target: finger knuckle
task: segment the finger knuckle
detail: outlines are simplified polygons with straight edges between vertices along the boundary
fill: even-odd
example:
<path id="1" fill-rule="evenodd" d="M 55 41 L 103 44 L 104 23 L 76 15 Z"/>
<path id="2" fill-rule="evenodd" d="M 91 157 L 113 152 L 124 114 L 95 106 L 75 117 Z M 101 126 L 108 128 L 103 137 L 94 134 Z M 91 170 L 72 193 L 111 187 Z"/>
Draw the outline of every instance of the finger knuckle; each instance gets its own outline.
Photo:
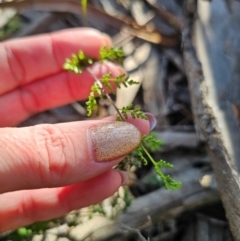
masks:
<path id="1" fill-rule="evenodd" d="M 23 197 L 21 201 L 17 207 L 16 214 L 17 215 L 23 218 L 26 223 L 31 223 L 37 221 L 36 218 L 37 214 L 36 212 L 38 209 L 37 205 L 34 199 L 28 192 L 24 191 L 23 192 L 22 198 Z M 35 212 L 32 211 L 35 210 Z"/>
<path id="2" fill-rule="evenodd" d="M 44 162 L 44 170 L 42 170 L 43 174 L 42 175 L 45 180 L 49 183 L 50 181 L 54 186 L 54 183 L 59 183 L 67 169 L 67 161 L 69 158 L 69 153 L 68 146 L 69 142 L 65 134 L 60 128 L 55 125 L 49 124 L 45 124 L 36 127 L 35 132 L 35 138 L 37 146 L 41 153 L 40 154 L 41 158 Z"/>

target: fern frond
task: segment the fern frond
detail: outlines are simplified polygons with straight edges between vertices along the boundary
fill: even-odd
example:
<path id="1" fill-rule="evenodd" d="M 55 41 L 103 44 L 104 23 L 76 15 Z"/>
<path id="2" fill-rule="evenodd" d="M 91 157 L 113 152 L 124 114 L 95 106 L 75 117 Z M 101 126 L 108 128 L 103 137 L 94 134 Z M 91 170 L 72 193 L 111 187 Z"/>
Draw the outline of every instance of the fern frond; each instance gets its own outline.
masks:
<path id="1" fill-rule="evenodd" d="M 145 136 L 142 137 L 142 141 L 145 147 L 152 152 L 156 152 L 157 151 L 162 147 L 163 143 L 164 142 L 158 139 L 154 136 L 154 133 L 150 133 L 149 135 Z"/>
<path id="2" fill-rule="evenodd" d="M 107 89 L 112 90 L 112 87 L 110 83 L 111 79 L 110 79 L 112 75 L 111 72 L 110 74 L 106 74 L 102 76 L 101 81 L 101 82 Z"/>
<path id="3" fill-rule="evenodd" d="M 68 71 L 73 72 L 77 74 L 82 73 L 83 70 L 90 65 L 91 65 L 95 62 L 94 61 L 92 58 L 86 57 L 82 50 L 81 52 L 80 50 L 77 54 L 72 54 L 71 58 L 66 60 L 63 66 L 63 69 Z"/>
<path id="4" fill-rule="evenodd" d="M 119 108 L 120 113 L 124 116 L 125 119 L 128 119 L 128 114 L 134 119 L 138 118 L 148 120 L 148 118 L 144 112 L 138 108 L 133 109 L 132 110 L 133 106 L 131 103 L 130 105 L 123 107 L 120 109 Z"/>
<path id="5" fill-rule="evenodd" d="M 124 74 L 120 75 L 113 79 L 111 74 L 104 75 L 100 80 L 92 75 L 96 81 L 91 88 L 91 91 L 89 95 L 88 100 L 86 103 L 87 107 L 87 115 L 90 116 L 97 108 L 97 101 L 94 96 L 98 96 L 101 98 L 105 95 L 110 101 L 114 106 L 118 114 L 116 118 L 119 122 L 128 119 L 129 115 L 134 119 L 139 118 L 143 119 L 148 120 L 148 118 L 144 112 L 138 108 L 133 109 L 133 104 L 118 109 L 114 104 L 114 103 L 103 87 L 109 90 L 112 90 L 111 82 L 114 82 L 118 89 L 123 85 L 124 87 L 128 87 L 135 84 L 139 84 L 139 82 L 132 80 Z M 156 151 L 161 147 L 162 143 L 161 141 L 157 139 L 152 135 L 142 137 L 142 141 L 140 145 L 135 152 L 145 166 L 151 161 L 158 175 L 162 180 L 164 184 L 167 189 L 177 189 L 181 187 L 181 183 L 176 181 L 168 175 L 166 175 L 162 172 L 161 168 L 172 168 L 173 165 L 162 160 L 156 162 L 149 153 L 148 150 L 152 151 Z M 86 57 L 82 51 L 79 51 L 78 54 L 73 54 L 71 59 L 67 59 L 64 65 L 64 69 L 70 71 L 77 73 L 81 73 L 84 69 L 95 62 L 96 60 Z M 105 47 L 103 47 L 100 52 L 100 60 L 102 61 L 106 60 L 111 61 L 121 60 L 124 55 L 122 49 L 116 49 L 112 48 L 108 49 Z M 124 165 L 120 165 L 123 169 L 126 165 L 126 161 L 134 165 L 134 158 L 128 157 L 125 160 Z M 89 73 L 91 73 L 89 68 Z"/>
<path id="6" fill-rule="evenodd" d="M 100 60 L 115 61 L 119 61 L 117 62 L 121 63 L 124 56 L 124 53 L 122 49 L 117 49 L 113 47 L 112 47 L 109 49 L 108 50 L 105 46 L 101 48 L 100 53 Z"/>
<path id="7" fill-rule="evenodd" d="M 148 161 L 144 154 L 144 150 L 142 146 L 140 145 L 137 149 L 137 154 L 141 160 L 142 160 L 144 165 L 147 165 L 148 163 Z"/>
<path id="8" fill-rule="evenodd" d="M 90 92 L 88 99 L 88 101 L 86 101 L 87 111 L 87 115 L 88 117 L 92 115 L 93 111 L 95 111 L 97 108 L 97 100 L 95 99 L 94 92 Z"/>

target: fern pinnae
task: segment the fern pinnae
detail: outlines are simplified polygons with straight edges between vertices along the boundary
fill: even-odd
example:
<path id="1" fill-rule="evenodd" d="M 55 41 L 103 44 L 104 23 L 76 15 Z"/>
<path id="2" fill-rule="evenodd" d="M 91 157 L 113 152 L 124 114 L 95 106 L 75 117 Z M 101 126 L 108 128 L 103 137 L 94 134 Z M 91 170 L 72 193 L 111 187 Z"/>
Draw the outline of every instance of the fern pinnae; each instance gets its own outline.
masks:
<path id="1" fill-rule="evenodd" d="M 120 86 L 128 87 L 135 84 L 139 84 L 139 82 L 132 80 L 124 74 L 120 75 L 113 79 L 111 74 L 104 75 L 101 79 L 97 78 L 89 66 L 95 62 L 96 60 L 86 57 L 83 52 L 79 51 L 77 55 L 72 55 L 72 59 L 67 59 L 64 65 L 64 69 L 70 71 L 77 73 L 82 73 L 83 70 L 86 69 L 94 79 L 95 81 L 91 89 L 88 100 L 86 103 L 87 107 L 88 117 L 96 110 L 97 106 L 97 101 L 94 96 L 97 95 L 101 98 L 104 96 L 106 96 L 112 106 L 113 106 L 117 113 L 116 120 L 121 121 L 126 121 L 130 115 L 134 119 L 139 118 L 143 119 L 148 120 L 148 118 L 144 112 L 138 108 L 133 109 L 133 105 L 129 105 L 121 108 L 122 109 L 117 108 L 117 107 L 110 96 L 107 92 L 107 90 L 112 90 L 112 83 L 114 83 L 118 89 L 122 87 Z M 150 161 L 153 165 L 157 173 L 162 180 L 164 184 L 167 189 L 176 189 L 180 188 L 181 184 L 180 182 L 176 182 L 173 178 L 168 175 L 164 175 L 161 168 L 172 168 L 173 165 L 162 160 L 156 162 L 149 153 L 147 149 L 151 151 L 158 150 L 163 143 L 151 135 L 142 137 L 141 143 L 137 149 L 136 153 L 145 165 Z M 110 60 L 111 61 L 115 61 L 124 56 L 122 50 L 112 48 L 108 49 L 106 47 L 101 49 L 100 54 L 100 61 Z"/>
<path id="2" fill-rule="evenodd" d="M 103 87 L 102 83 L 96 76 L 89 67 L 88 69 L 87 67 L 87 71 L 91 74 L 94 79 L 98 84 L 102 91 L 102 92 L 108 99 L 116 111 L 118 115 L 119 115 L 122 120 L 124 120 L 124 119 L 121 114 L 119 110 L 116 106 L 112 99 L 109 95 L 105 90 Z"/>

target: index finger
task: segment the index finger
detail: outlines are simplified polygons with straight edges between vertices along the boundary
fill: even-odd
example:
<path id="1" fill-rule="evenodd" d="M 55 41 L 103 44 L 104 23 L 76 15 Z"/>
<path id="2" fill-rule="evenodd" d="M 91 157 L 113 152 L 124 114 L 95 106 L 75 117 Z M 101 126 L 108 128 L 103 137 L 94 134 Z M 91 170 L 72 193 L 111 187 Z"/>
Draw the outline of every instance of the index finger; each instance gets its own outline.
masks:
<path id="1" fill-rule="evenodd" d="M 78 28 L 76 29 L 72 29 L 60 31 L 52 34 L 46 34 L 3 42 L 0 46 L 0 71 L 1 75 L 0 84 L 0 95 L 1 95 L 14 89 L 19 86 L 21 86 L 42 78 L 61 72 L 64 61 L 73 53 L 77 51 L 82 50 L 86 55 L 96 59 L 99 58 L 99 51 L 102 46 L 110 47 L 112 41 L 105 35 L 95 29 L 87 28 Z"/>

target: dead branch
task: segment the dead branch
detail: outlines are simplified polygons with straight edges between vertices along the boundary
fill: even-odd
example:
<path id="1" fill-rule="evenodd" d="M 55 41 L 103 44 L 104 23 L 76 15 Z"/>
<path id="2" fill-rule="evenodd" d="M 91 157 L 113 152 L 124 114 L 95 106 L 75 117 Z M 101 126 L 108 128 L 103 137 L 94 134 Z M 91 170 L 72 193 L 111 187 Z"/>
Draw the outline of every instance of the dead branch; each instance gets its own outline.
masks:
<path id="1" fill-rule="evenodd" d="M 100 19 L 107 24 L 116 28 L 120 30 L 124 26 L 123 30 L 130 34 L 147 41 L 152 43 L 159 44 L 166 46 L 176 46 L 178 42 L 178 38 L 175 36 L 165 36 L 158 31 L 147 24 L 143 26 L 138 25 L 134 20 L 125 17 L 123 18 L 112 16 L 99 9 L 88 4 L 87 9 L 88 7 L 88 17 L 99 20 Z M 69 1 L 61 0 L 15 0 L 17 1 L 6 2 L 0 3 L 0 8 L 14 8 L 19 11 L 24 10 L 30 10 L 52 12 L 67 12 L 77 14 L 81 14 L 81 5 L 77 2 L 73 0 L 67 0 Z"/>

